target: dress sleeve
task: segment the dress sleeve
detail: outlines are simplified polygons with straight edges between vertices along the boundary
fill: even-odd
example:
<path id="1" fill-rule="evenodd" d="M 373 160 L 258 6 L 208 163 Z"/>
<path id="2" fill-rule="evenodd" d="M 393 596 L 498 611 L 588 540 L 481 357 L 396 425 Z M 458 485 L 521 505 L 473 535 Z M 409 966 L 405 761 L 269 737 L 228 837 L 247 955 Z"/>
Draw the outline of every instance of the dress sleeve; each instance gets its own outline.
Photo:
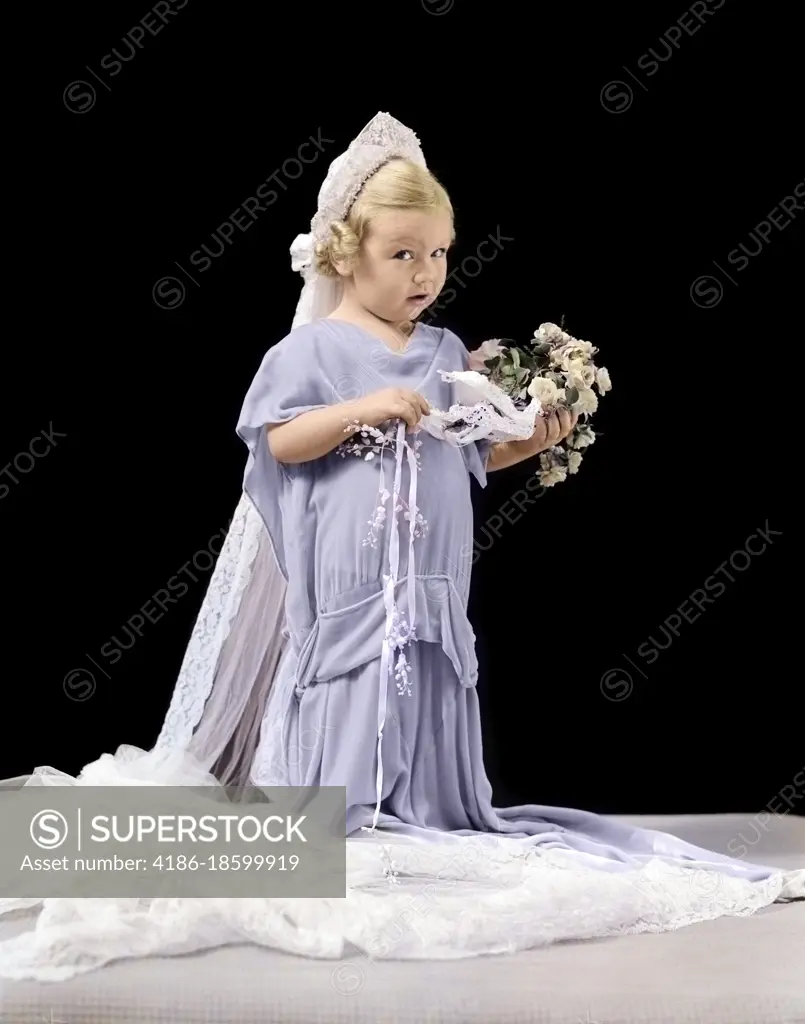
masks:
<path id="1" fill-rule="evenodd" d="M 467 470 L 477 480 L 481 487 L 487 487 L 487 469 L 492 442 L 481 439 L 462 446 L 461 449 Z M 456 334 L 446 329 L 445 333 L 451 348 L 451 354 L 455 349 L 456 370 L 465 371 L 469 369 L 469 358 L 470 354 L 463 342 Z"/>
<path id="2" fill-rule="evenodd" d="M 265 523 L 274 553 L 283 575 L 287 581 L 282 525 L 282 500 L 289 481 L 288 469 L 275 459 L 269 447 L 266 428 L 270 424 L 285 423 L 304 413 L 333 403 L 332 391 L 328 387 L 317 353 L 315 335 L 305 327 L 285 337 L 265 354 L 244 399 L 236 430 L 248 449 L 248 458 L 244 476 L 243 487 Z"/>

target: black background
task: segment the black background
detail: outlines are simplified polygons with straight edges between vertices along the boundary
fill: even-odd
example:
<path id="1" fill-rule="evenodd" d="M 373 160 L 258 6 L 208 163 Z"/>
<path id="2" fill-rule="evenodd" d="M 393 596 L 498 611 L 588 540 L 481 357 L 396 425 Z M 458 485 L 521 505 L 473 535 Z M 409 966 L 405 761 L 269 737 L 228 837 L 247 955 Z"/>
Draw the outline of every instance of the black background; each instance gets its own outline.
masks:
<path id="1" fill-rule="evenodd" d="M 196 570 L 187 593 L 112 666 L 99 651 L 229 521 L 239 495 L 246 450 L 233 432 L 243 397 L 265 350 L 288 332 L 302 281 L 290 271 L 289 245 L 308 226 L 327 165 L 379 109 L 412 126 L 457 209 L 456 268 L 492 233 L 511 238 L 475 279 L 460 271 L 459 296 L 437 317 L 473 348 L 489 337 L 526 338 L 547 319 L 596 344 L 615 384 L 594 420 L 601 435 L 578 474 L 517 514 L 510 498 L 534 472 L 528 465 L 497 473 L 475 494 L 478 537 L 487 547 L 490 516 L 502 518 L 498 537 L 475 565 L 470 613 L 478 638 L 486 761 L 497 803 L 534 801 L 614 812 L 755 811 L 774 800 L 803 766 L 794 551 L 797 528 L 784 492 L 799 455 L 784 420 L 798 393 L 803 198 L 793 223 L 778 204 L 802 185 L 795 55 L 785 6 L 724 3 L 669 51 L 661 38 L 679 24 L 698 25 L 684 6 L 408 3 L 222 6 L 189 2 L 113 76 L 101 63 L 141 19 L 160 24 L 144 5 L 60 7 L 51 14 L 55 54 L 38 69 L 20 149 L 23 245 L 11 251 L 9 323 L 0 462 L 17 475 L 0 501 L 5 599 L 2 778 L 47 764 L 71 773 L 123 743 L 148 748 L 157 736 L 210 573 Z M 664 645 L 661 624 L 764 526 L 779 532 L 744 571 L 719 572 L 724 591 L 650 665 L 637 651 L 651 636 Z M 202 273 L 188 261 L 220 225 L 276 171 L 287 190 Z M 727 258 L 776 206 L 783 224 L 740 271 Z M 296 181 L 279 171 L 309 135 L 332 140 Z M 13 458 L 50 426 L 64 436 L 33 465 Z M 170 309 L 154 301 L 154 284 L 168 275 L 183 280 L 185 299 Z M 690 286 L 707 273 L 723 282 L 719 302 L 704 284 L 695 303 Z M 94 684 L 64 687 L 65 676 L 79 667 L 94 672 Z M 609 683 L 601 678 L 617 666 L 632 674 Z M 668 60 L 652 66 L 650 47 Z"/>

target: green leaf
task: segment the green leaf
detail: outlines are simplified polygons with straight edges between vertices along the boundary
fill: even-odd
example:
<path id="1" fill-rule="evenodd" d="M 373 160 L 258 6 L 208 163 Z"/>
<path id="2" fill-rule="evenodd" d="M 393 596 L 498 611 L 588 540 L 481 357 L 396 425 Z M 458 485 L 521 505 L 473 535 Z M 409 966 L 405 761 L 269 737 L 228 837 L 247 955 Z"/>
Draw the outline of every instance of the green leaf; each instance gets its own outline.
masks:
<path id="1" fill-rule="evenodd" d="M 579 393 L 578 388 L 572 387 L 566 390 L 566 395 L 565 395 L 567 404 L 571 406 L 577 402 L 579 397 Z"/>
<path id="2" fill-rule="evenodd" d="M 520 351 L 516 348 L 511 349 L 512 361 L 515 368 L 519 368 L 520 364 Z"/>

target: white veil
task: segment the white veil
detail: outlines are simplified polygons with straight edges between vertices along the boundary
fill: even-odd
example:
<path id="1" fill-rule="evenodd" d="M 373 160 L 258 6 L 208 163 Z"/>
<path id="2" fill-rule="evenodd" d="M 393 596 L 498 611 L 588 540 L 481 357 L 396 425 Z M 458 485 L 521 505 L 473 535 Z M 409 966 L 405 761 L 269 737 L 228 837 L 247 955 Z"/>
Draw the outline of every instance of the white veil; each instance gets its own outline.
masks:
<path id="1" fill-rule="evenodd" d="M 237 507 L 188 644 L 169 707 L 154 751 L 166 755 L 189 754 L 201 770 L 212 772 L 222 784 L 239 788 L 246 784 L 257 745 L 263 711 L 287 643 L 284 603 L 287 583 L 280 570 L 262 519 L 244 490 Z M 427 166 L 416 135 L 389 114 L 379 111 L 331 166 L 319 193 L 317 211 L 312 220 L 310 233 L 298 235 L 291 247 L 292 269 L 302 273 L 304 283 L 291 329 L 329 314 L 339 304 L 341 293 L 340 279 L 324 277 L 315 272 L 313 253 L 317 242 L 326 240 L 331 220 L 343 220 L 366 179 L 391 158 L 403 157 Z"/>

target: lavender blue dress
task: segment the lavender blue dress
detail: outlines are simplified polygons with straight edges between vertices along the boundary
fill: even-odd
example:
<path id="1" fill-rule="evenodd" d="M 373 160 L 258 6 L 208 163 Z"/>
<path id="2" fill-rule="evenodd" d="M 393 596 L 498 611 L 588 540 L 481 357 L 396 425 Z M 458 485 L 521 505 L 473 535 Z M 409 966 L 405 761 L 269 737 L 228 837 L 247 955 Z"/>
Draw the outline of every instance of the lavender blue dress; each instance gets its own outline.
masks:
<path id="1" fill-rule="evenodd" d="M 305 412 L 391 385 L 418 390 L 435 408 L 449 408 L 452 385 L 440 379 L 439 370 L 467 369 L 468 350 L 452 331 L 419 324 L 404 353 L 395 354 L 370 332 L 343 321 L 325 318 L 298 328 L 267 352 L 246 397 L 237 430 L 251 451 L 244 485 L 265 522 L 282 572 L 287 581 L 286 616 L 289 645 L 275 685 L 282 706 L 281 727 L 266 721 L 252 771 L 255 784 L 334 785 L 347 787 L 347 835 L 357 836 L 376 821 L 379 830 L 436 840 L 443 835 L 503 834 L 577 854 L 580 860 L 606 871 L 624 870 L 657 858 L 671 862 L 717 867 L 720 872 L 754 881 L 769 877 L 773 869 L 708 851 L 661 832 L 636 828 L 589 811 L 533 804 L 496 809 L 483 763 L 474 632 L 467 617 L 473 527 L 469 476 L 486 483 L 487 442 L 474 443 L 459 449 L 425 432 L 419 432 L 416 504 L 428 527 L 411 545 L 409 523 L 400 532 L 397 601 L 406 619 L 414 605 L 416 637 L 405 650 L 410 672 L 410 687 L 386 674 L 380 660 L 387 620 L 383 577 L 388 568 L 389 516 L 376 532 L 376 544 L 367 543 L 383 470 L 389 491 L 395 468 L 394 450 L 369 460 L 337 451 L 307 463 L 280 466 L 272 457 L 266 441 L 265 424 L 286 422 Z M 412 467 L 402 459 L 399 493 L 408 497 Z M 409 578 L 408 567 L 413 556 L 416 572 Z"/>

